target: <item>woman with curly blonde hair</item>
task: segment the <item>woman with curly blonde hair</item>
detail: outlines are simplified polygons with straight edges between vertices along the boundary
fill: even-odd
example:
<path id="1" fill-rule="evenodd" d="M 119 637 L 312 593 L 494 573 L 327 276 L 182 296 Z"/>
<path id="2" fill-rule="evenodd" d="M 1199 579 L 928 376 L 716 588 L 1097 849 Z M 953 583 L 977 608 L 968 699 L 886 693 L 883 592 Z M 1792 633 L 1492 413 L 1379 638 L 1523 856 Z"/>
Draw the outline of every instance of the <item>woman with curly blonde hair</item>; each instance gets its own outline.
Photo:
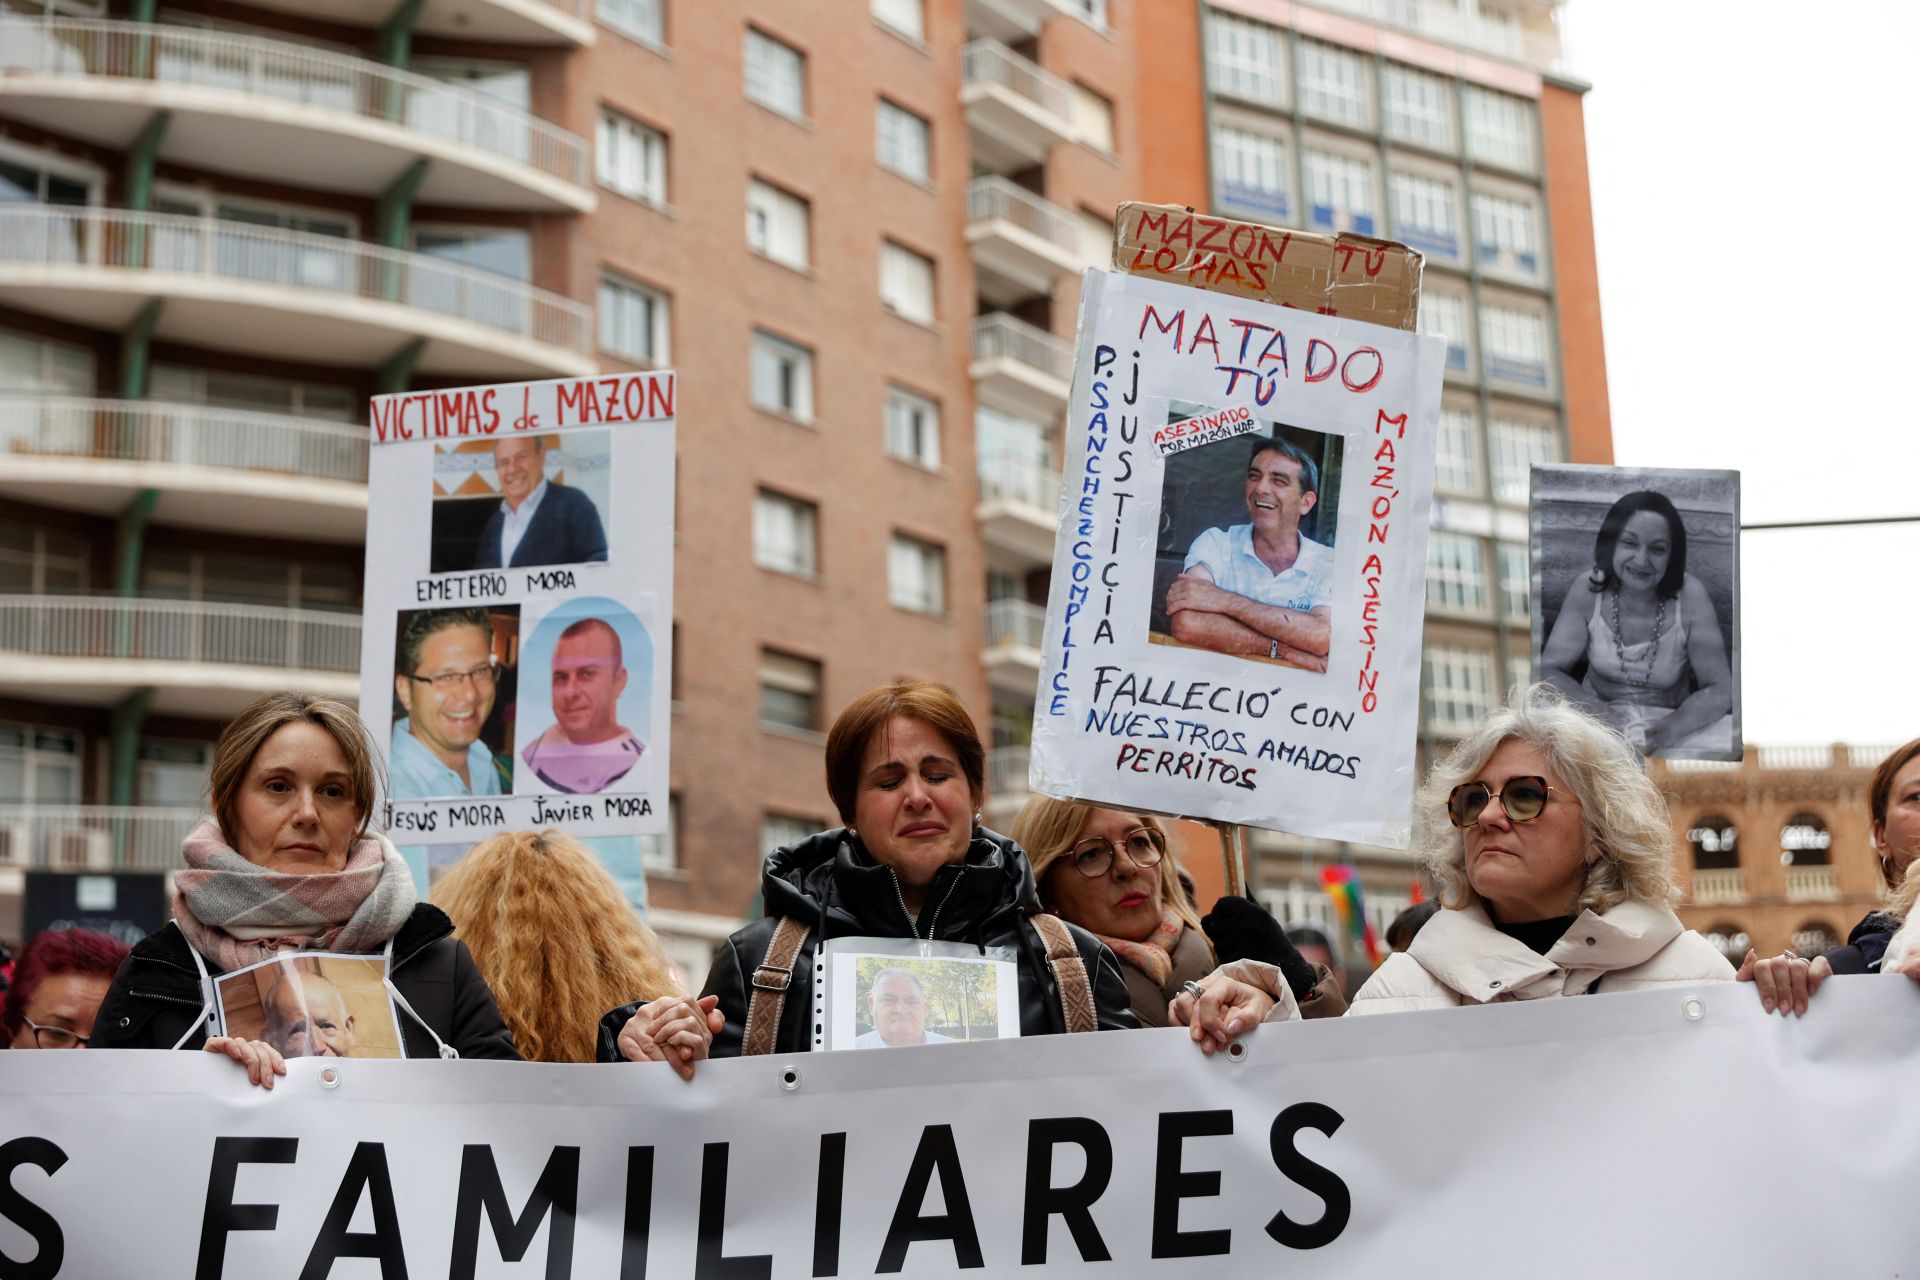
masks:
<path id="1" fill-rule="evenodd" d="M 655 935 L 641 921 L 604 865 L 576 839 L 561 830 L 507 832 L 476 845 L 437 882 L 429 896 L 452 918 L 495 998 L 522 1054 L 530 1061 L 589 1063 L 595 1061 L 597 1022 L 603 1010 L 642 993 L 648 998 L 682 993 L 668 974 L 668 962 Z"/>

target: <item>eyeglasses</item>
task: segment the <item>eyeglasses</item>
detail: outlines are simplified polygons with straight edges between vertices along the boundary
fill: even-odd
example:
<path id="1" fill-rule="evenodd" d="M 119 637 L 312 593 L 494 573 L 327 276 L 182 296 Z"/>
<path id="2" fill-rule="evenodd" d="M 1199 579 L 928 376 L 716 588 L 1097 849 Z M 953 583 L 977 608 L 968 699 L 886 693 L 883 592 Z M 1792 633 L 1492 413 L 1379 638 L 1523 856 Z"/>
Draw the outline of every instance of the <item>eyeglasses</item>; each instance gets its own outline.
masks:
<path id="1" fill-rule="evenodd" d="M 1068 854 L 1076 871 L 1089 878 L 1100 876 L 1108 871 L 1116 855 L 1123 851 L 1136 868 L 1145 869 L 1158 864 L 1166 851 L 1165 836 L 1156 829 L 1145 826 L 1128 831 L 1119 842 L 1096 836 L 1072 846 Z"/>
<path id="2" fill-rule="evenodd" d="M 1565 797 L 1567 793 L 1550 787 L 1541 776 L 1515 776 L 1509 778 L 1496 794 L 1483 780 L 1476 780 L 1456 786 L 1450 793 L 1447 805 L 1448 816 L 1454 826 L 1464 828 L 1475 823 L 1491 799 L 1497 794 L 1507 817 L 1513 822 L 1526 822 L 1537 818 L 1547 805 L 1549 794 Z"/>
<path id="3" fill-rule="evenodd" d="M 65 1028 L 54 1026 L 43 1026 L 23 1017 L 23 1021 L 33 1031 L 36 1045 L 40 1050 L 86 1048 L 91 1037 Z"/>
<path id="4" fill-rule="evenodd" d="M 497 678 L 497 666 L 490 662 L 465 671 L 443 673 L 430 676 L 424 676 L 409 674 L 407 678 L 416 682 L 432 685 L 437 693 L 452 693 L 461 683 L 470 681 L 476 688 L 488 688 L 493 686 Z"/>

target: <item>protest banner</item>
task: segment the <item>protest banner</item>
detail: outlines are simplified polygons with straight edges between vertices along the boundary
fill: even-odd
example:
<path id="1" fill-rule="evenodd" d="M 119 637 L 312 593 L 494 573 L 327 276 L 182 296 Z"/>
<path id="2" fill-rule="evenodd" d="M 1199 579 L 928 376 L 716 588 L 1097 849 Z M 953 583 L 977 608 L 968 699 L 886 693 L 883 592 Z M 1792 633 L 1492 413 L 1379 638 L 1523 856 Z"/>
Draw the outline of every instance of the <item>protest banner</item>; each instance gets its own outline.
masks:
<path id="1" fill-rule="evenodd" d="M 396 394 L 373 399 L 361 711 L 385 750 L 388 782 L 386 826 L 397 844 L 459 847 L 503 829 L 561 825 L 582 837 L 650 834 L 665 831 L 670 696 L 675 377 L 672 373 L 646 373 Z"/>
<path id="2" fill-rule="evenodd" d="M 1736 761 L 1742 756 L 1739 620 L 1739 473 L 1734 471 L 1535 464 L 1530 479 L 1532 659 L 1535 679 L 1550 681 L 1624 734 L 1644 754 L 1671 758 Z"/>
<path id="3" fill-rule="evenodd" d="M 1439 338 L 1139 277 L 1089 272 L 1083 289 L 1079 349 L 1065 441 L 1065 492 L 1055 553 L 1031 756 L 1032 787 L 1052 796 L 1400 848 L 1410 836 L 1426 545 L 1443 356 Z"/>
<path id="4" fill-rule="evenodd" d="M 954 1275 L 1100 1277 L 1530 1276 L 1891 1276 L 1911 1272 L 1920 1241 L 1909 1209 L 1920 1109 L 1900 1103 L 1920 1062 L 1920 988 L 1903 978 L 1833 978 L 1801 1020 L 1765 1016 L 1751 986 L 1731 984 L 1260 1027 L 1241 1056 L 1203 1058 L 1179 1029 L 709 1062 L 686 1084 L 663 1066 L 298 1060 L 270 1094 L 248 1085 L 236 1064 L 203 1053 L 16 1053 L 0 1056 L 0 1250 L 7 1275 L 216 1279 L 221 1276 L 760 1278 Z M 1767 1214 L 1783 1185 L 1806 1209 Z"/>

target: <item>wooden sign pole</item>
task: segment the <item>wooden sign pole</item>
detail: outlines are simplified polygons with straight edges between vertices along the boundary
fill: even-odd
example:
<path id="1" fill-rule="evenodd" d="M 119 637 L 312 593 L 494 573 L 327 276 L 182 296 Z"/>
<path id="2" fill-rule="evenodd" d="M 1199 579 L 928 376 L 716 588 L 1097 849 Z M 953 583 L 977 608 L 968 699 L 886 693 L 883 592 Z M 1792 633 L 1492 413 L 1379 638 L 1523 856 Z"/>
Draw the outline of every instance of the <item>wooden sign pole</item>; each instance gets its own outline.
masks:
<path id="1" fill-rule="evenodd" d="M 1246 860 L 1246 851 L 1248 844 L 1245 828 L 1238 824 L 1209 821 L 1210 825 L 1219 833 L 1221 839 L 1227 891 L 1232 896 L 1247 897 Z"/>

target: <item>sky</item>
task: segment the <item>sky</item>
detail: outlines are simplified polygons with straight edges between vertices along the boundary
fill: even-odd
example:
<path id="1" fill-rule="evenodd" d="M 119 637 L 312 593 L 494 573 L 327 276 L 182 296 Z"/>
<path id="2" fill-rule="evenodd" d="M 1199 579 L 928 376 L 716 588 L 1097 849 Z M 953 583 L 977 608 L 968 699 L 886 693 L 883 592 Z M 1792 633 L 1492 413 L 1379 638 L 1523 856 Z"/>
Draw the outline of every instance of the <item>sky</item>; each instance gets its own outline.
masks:
<path id="1" fill-rule="evenodd" d="M 1908 377 L 1920 373 L 1920 242 L 1903 218 L 1920 183 L 1909 126 L 1920 11 L 1910 0 L 1829 0 L 1817 6 L 1766 0 L 1569 0 L 1561 15 L 1570 71 L 1593 86 L 1585 106 L 1616 463 L 1623 465 L 1736 468 L 1742 473 L 1742 523 L 1920 515 L 1920 416 Z M 1920 699 L 1898 673 L 1920 633 L 1920 522 L 1823 530 L 1749 531 L 1741 538 L 1744 738 L 1762 745 L 1892 744 L 1920 734 Z"/>

